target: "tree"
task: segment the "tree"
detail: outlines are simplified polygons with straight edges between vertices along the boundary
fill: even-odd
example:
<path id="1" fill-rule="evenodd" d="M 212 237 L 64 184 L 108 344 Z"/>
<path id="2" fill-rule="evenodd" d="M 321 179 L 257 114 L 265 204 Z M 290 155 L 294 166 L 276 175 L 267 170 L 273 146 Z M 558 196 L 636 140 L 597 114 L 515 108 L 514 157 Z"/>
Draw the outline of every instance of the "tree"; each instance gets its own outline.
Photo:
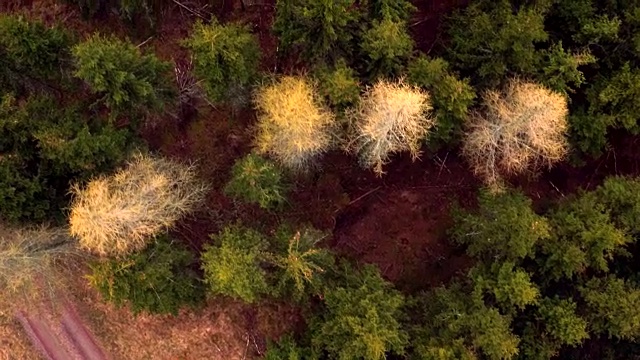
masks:
<path id="1" fill-rule="evenodd" d="M 355 110 L 353 123 L 355 128 L 354 139 L 350 142 L 359 155 L 361 164 L 365 167 L 372 168 L 379 175 L 383 174 L 382 165 L 387 162 L 391 154 L 408 150 L 414 159 L 418 157 L 421 144 L 433 122 L 428 113 L 431 109 L 430 97 L 428 93 L 418 88 L 400 82 L 394 83 L 380 80 L 372 87 L 368 89 Z"/>
<path id="2" fill-rule="evenodd" d="M 523 76 L 531 77 L 558 92 L 567 92 L 582 85 L 584 77 L 577 67 L 595 61 L 587 52 L 567 53 L 560 42 L 551 42 L 545 28 L 545 18 L 552 2 L 536 2 L 530 5 L 513 6 L 509 0 L 481 0 L 473 3 L 464 10 L 455 14 L 448 20 L 447 33 L 452 38 L 447 57 L 457 69 L 462 70 L 466 74 L 472 75 L 475 83 L 485 87 L 498 86 L 506 77 Z"/>
<path id="3" fill-rule="evenodd" d="M 472 166 L 474 173 L 480 176 L 494 190 L 499 190 L 503 176 L 522 173 L 527 171 L 534 172 L 541 167 L 549 167 L 564 158 L 568 151 L 568 143 L 566 137 L 568 126 L 567 120 L 568 110 L 566 98 L 539 85 L 512 79 L 502 92 L 488 91 L 483 95 L 484 113 L 474 115 L 470 120 L 467 133 L 463 141 L 462 152 Z"/>
<path id="4" fill-rule="evenodd" d="M 326 235 L 312 228 L 307 228 L 294 232 L 283 227 L 276 236 L 277 245 L 279 249 L 276 253 L 269 256 L 269 260 L 279 269 L 275 275 L 277 282 L 275 288 L 277 293 L 284 295 L 291 294 L 294 299 L 301 300 L 305 294 L 322 294 L 325 276 L 327 271 L 333 270 L 334 258 L 329 250 L 316 246 Z"/>
<path id="5" fill-rule="evenodd" d="M 617 228 L 624 230 L 626 233 L 636 235 L 640 232 L 640 181 L 634 178 L 616 177 L 608 177 L 604 182 L 595 192 L 598 203 L 602 204 L 608 211 Z"/>
<path id="6" fill-rule="evenodd" d="M 285 195 L 285 189 L 282 183 L 282 171 L 270 161 L 254 154 L 249 154 L 235 163 L 232 169 L 232 177 L 224 189 L 225 193 L 234 197 L 239 198 L 251 203 L 258 203 L 262 209 L 267 209 L 281 204 L 286 200 Z"/>
<path id="7" fill-rule="evenodd" d="M 547 333 L 561 344 L 573 346 L 581 344 L 583 340 L 589 337 L 587 330 L 587 322 L 577 314 L 577 305 L 572 299 L 561 299 L 557 297 L 552 299 L 546 298 L 542 301 L 538 310 L 539 315 L 544 324 Z"/>
<path id="8" fill-rule="evenodd" d="M 480 259 L 493 260 L 497 259 L 515 261 L 534 256 L 535 246 L 539 243 L 544 243 L 551 237 L 551 229 L 547 220 L 543 217 L 536 214 L 531 207 L 531 200 L 519 193 L 511 192 L 495 195 L 482 191 L 479 196 L 479 210 L 474 213 L 467 213 L 459 212 L 455 214 L 455 225 L 451 231 L 452 240 L 457 243 L 467 245 L 467 254 Z"/>
<path id="9" fill-rule="evenodd" d="M 109 259 L 93 263 L 91 267 L 92 272 L 88 277 L 90 284 L 99 291 L 105 300 L 120 306 L 129 303 L 135 315 L 143 311 L 152 313 L 177 315 L 179 309 L 184 305 L 194 306 L 204 300 L 204 293 L 202 285 L 196 274 L 188 268 L 193 264 L 193 256 L 188 250 L 165 235 L 160 235 L 142 252 L 133 254 L 121 259 Z"/>
<path id="10" fill-rule="evenodd" d="M 73 198 L 69 220 L 71 234 L 78 238 L 82 247 L 100 256 L 122 256 L 144 249 L 153 238 L 175 225 L 177 221 L 185 215 L 194 211 L 204 199 L 208 188 L 197 179 L 195 167 L 149 155 L 137 154 L 121 169 L 112 175 L 96 177 L 83 187 L 76 183 L 72 188 Z"/>
<path id="11" fill-rule="evenodd" d="M 637 310 L 640 305 L 640 289 L 635 286 L 630 282 L 611 276 L 604 278 L 594 278 L 587 282 L 585 286 L 580 288 L 581 293 L 587 306 L 587 320 L 591 329 L 598 334 L 605 334 L 610 338 L 614 338 L 625 339 L 635 341 L 640 337 L 640 315 Z"/>
<path id="12" fill-rule="evenodd" d="M 127 41 L 120 40 L 114 36 L 102 36 L 98 34 L 94 34 L 83 42 L 74 46 L 72 51 L 76 67 L 75 76 L 86 82 L 94 93 L 100 95 L 100 100 L 112 111 L 116 114 L 123 111 L 142 110 L 150 109 L 157 110 L 163 108 L 165 101 L 171 97 L 172 90 L 169 86 L 168 75 L 170 64 L 160 60 L 153 54 L 143 54 L 138 47 Z"/>
<path id="13" fill-rule="evenodd" d="M 460 79 L 451 71 L 448 63 L 441 58 L 429 58 L 421 54 L 408 64 L 407 77 L 408 82 L 424 89 L 430 93 L 435 115 L 435 125 L 430 137 L 430 144 L 440 143 L 444 144 L 457 141 L 462 135 L 463 129 L 468 116 L 468 110 L 473 105 L 476 94 L 474 89 L 469 83 L 468 79 Z"/>
<path id="14" fill-rule="evenodd" d="M 382 19 L 388 19 L 392 21 L 408 21 L 412 13 L 418 9 L 407 0 L 368 0 L 369 8 L 369 14 L 375 19 L 381 20 Z"/>
<path id="15" fill-rule="evenodd" d="M 323 106 L 314 86 L 306 78 L 285 76 L 275 83 L 266 86 L 258 90 L 255 100 L 256 107 L 259 113 L 255 142 L 256 150 L 261 154 L 268 154 L 285 167 L 294 170 L 301 170 L 306 168 L 314 157 L 326 151 L 331 143 L 331 130 L 335 125 L 335 119 L 331 111 Z"/>
<path id="16" fill-rule="evenodd" d="M 530 274 L 518 267 L 512 262 L 506 262 L 502 263 L 495 263 L 490 266 L 477 267 L 468 272 L 474 285 L 474 291 L 480 294 L 488 293 L 492 294 L 503 313 L 511 314 L 518 310 L 522 310 L 529 305 L 537 304 L 540 295 L 540 291 L 536 285 L 532 282 Z"/>
<path id="17" fill-rule="evenodd" d="M 0 86 L 22 93 L 23 87 L 42 87 L 40 81 L 60 81 L 63 76 L 62 70 L 70 55 L 70 49 L 71 39 L 67 32 L 59 27 L 47 27 L 43 23 L 35 21 L 29 21 L 20 16 L 10 15 L 0 15 L 0 67 Z M 4 95 L 0 91 L 0 96 Z"/>
<path id="18" fill-rule="evenodd" d="M 402 330 L 399 319 L 401 309 L 404 303 L 404 297 L 398 292 L 392 288 L 390 284 L 381 278 L 377 269 L 367 265 L 357 273 L 350 276 L 350 284 L 332 289 L 326 293 L 325 300 L 326 310 L 317 318 L 312 321 L 312 342 L 314 346 L 325 350 L 332 358 L 345 359 L 358 359 L 375 360 L 384 359 L 387 352 L 402 354 L 408 342 L 407 334 Z"/>
<path id="19" fill-rule="evenodd" d="M 263 358 L 265 360 L 295 360 L 318 359 L 312 355 L 310 349 L 299 347 L 290 335 L 284 335 L 276 344 L 272 343 L 269 343 Z"/>
<path id="20" fill-rule="evenodd" d="M 321 67 L 316 73 L 316 77 L 318 85 L 318 91 L 331 106 L 333 108 L 339 111 L 343 111 L 350 106 L 355 104 L 359 101 L 360 95 L 360 85 L 355 71 L 347 66 L 345 60 L 337 61 L 335 67 Z"/>
<path id="21" fill-rule="evenodd" d="M 360 15 L 354 0 L 277 0 L 276 5 L 276 15 L 273 26 L 273 30 L 278 38 L 279 45 L 285 52 L 297 51 L 307 60 L 312 63 L 321 63 L 326 62 L 330 64 L 339 57 L 350 58 L 354 44 L 354 36 L 357 32 Z"/>
<path id="22" fill-rule="evenodd" d="M 122 161 L 133 140 L 128 131 L 124 129 L 119 130 L 97 118 L 88 121 L 81 114 L 78 106 L 72 103 L 63 108 L 59 107 L 56 100 L 48 96 L 33 96 L 19 101 L 10 94 L 0 98 L 0 155 L 4 159 L 0 164 L 0 204 L 2 217 L 9 221 L 40 221 L 49 216 L 56 218 L 62 218 L 61 208 L 65 208 L 68 204 L 67 192 L 70 181 L 82 181 L 98 173 L 109 170 Z"/>
<path id="23" fill-rule="evenodd" d="M 406 23 L 399 21 L 394 21 L 387 19 L 382 20 L 373 20 L 371 27 L 362 34 L 362 49 L 367 58 L 367 72 L 370 78 L 374 79 L 382 77 L 391 77 L 399 75 L 406 65 L 414 47 L 414 43 L 411 37 L 406 30 Z"/>
<path id="24" fill-rule="evenodd" d="M 185 41 L 185 45 L 191 50 L 195 61 L 194 70 L 197 77 L 202 79 L 205 92 L 213 102 L 221 102 L 238 93 L 243 91 L 256 80 L 257 70 L 260 57 L 260 50 L 258 42 L 247 26 L 232 23 L 221 25 L 215 20 L 211 23 L 206 25 L 199 21 L 195 24 L 190 38 Z"/>
<path id="25" fill-rule="evenodd" d="M 541 251 L 548 256 L 544 260 L 543 267 L 550 278 L 557 279 L 564 277 L 571 277 L 575 274 L 583 273 L 589 268 L 596 271 L 609 272 L 609 262 L 615 254 L 620 253 L 624 245 L 629 243 L 633 240 L 623 232 L 615 227 L 606 209 L 592 193 L 587 193 L 557 209 L 549 215 L 550 222 L 553 229 L 551 238 L 541 244 Z"/>
<path id="26" fill-rule="evenodd" d="M 519 338 L 511 332 L 510 325 L 511 319 L 503 315 L 495 308 L 481 307 L 469 314 L 465 321 L 466 325 L 472 335 L 470 335 L 473 346 L 481 349 L 483 354 L 489 359 L 496 360 L 514 358 L 518 353 Z"/>
<path id="27" fill-rule="evenodd" d="M 243 228 L 237 225 L 224 228 L 219 234 L 210 236 L 214 241 L 214 245 L 206 245 L 202 257 L 202 268 L 205 274 L 205 281 L 211 294 L 228 296 L 242 300 L 248 303 L 253 303 L 262 295 L 267 293 L 268 287 L 266 280 L 266 272 L 262 269 L 260 264 L 264 257 L 267 244 L 263 236 L 254 230 Z"/>

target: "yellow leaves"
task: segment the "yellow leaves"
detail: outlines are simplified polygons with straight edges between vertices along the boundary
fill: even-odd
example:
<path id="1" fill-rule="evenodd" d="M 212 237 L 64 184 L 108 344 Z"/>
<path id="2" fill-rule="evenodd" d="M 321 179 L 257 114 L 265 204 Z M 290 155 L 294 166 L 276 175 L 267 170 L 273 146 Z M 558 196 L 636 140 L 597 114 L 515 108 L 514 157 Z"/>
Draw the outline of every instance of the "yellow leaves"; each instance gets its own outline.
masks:
<path id="1" fill-rule="evenodd" d="M 319 100 L 314 87 L 309 81 L 301 77 L 285 76 L 276 83 L 266 86 L 258 91 L 255 99 L 256 107 L 259 113 L 255 145 L 258 152 L 262 154 L 269 154 L 283 165 L 295 170 L 303 169 L 312 158 L 323 152 L 329 147 L 331 140 L 330 132 L 335 123 L 335 117 Z"/>

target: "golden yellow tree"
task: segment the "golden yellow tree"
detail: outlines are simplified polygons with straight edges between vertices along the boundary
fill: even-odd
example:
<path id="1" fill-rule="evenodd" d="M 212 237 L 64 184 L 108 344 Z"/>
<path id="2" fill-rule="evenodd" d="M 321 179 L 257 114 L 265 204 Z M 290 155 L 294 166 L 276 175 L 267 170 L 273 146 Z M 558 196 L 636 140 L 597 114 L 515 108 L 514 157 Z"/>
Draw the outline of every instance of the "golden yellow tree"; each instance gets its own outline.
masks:
<path id="1" fill-rule="evenodd" d="M 322 103 L 313 84 L 303 77 L 285 76 L 275 83 L 265 86 L 256 93 L 255 104 L 259 113 L 255 143 L 258 153 L 267 154 L 286 167 L 295 170 L 304 169 L 314 157 L 326 151 L 329 147 L 332 140 L 331 131 L 335 124 L 335 117 Z"/>
<path id="2" fill-rule="evenodd" d="M 124 168 L 112 175 L 100 177 L 92 180 L 83 188 L 76 184 L 72 188 L 73 199 L 70 216 L 70 233 L 79 239 L 80 246 L 98 255 L 121 256 L 145 248 L 150 240 L 173 226 L 181 217 L 191 212 L 203 201 L 208 188 L 197 179 L 195 167 L 186 165 L 160 157 L 138 154 L 132 158 Z"/>

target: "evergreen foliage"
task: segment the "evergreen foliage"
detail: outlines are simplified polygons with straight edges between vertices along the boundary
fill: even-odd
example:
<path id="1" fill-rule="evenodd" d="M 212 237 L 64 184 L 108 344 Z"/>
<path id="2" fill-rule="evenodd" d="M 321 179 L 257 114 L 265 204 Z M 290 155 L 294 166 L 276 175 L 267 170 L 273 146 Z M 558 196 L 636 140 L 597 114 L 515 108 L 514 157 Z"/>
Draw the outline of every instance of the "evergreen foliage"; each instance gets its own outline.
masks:
<path id="1" fill-rule="evenodd" d="M 551 225 L 553 229 L 551 238 L 541 244 L 541 249 L 543 253 L 548 255 L 544 262 L 543 267 L 551 278 L 556 279 L 582 273 L 588 268 L 593 270 L 605 272 L 609 272 L 609 262 L 615 254 L 620 254 L 621 247 L 633 241 L 624 232 L 616 228 L 605 206 L 601 204 L 592 192 L 581 196 L 556 210 L 549 215 Z"/>
<path id="2" fill-rule="evenodd" d="M 239 198 L 251 203 L 255 203 L 259 204 L 261 208 L 267 209 L 282 204 L 286 199 L 281 170 L 274 164 L 270 161 L 254 154 L 249 154 L 235 163 L 232 169 L 232 177 L 225 188 L 225 193 L 234 197 Z"/>
<path id="3" fill-rule="evenodd" d="M 206 25 L 199 21 L 194 26 L 191 37 L 185 41 L 185 45 L 191 50 L 195 60 L 194 69 L 196 76 L 202 80 L 202 85 L 206 93 L 213 102 L 222 102 L 242 91 L 256 81 L 257 72 L 260 56 L 260 50 L 257 40 L 250 32 L 248 26 L 232 23 L 222 25 L 215 21 Z"/>
<path id="4" fill-rule="evenodd" d="M 321 96 L 335 109 L 339 111 L 343 111 L 348 107 L 355 104 L 359 101 L 360 93 L 360 85 L 356 74 L 354 70 L 347 66 L 345 61 L 341 60 L 336 63 L 335 67 L 331 68 L 327 67 L 321 68 L 316 75 L 318 86 L 318 90 Z"/>
<path id="5" fill-rule="evenodd" d="M 467 245 L 467 251 L 470 255 L 483 259 L 496 259 L 514 261 L 533 256 L 537 243 L 546 243 L 551 236 L 551 229 L 548 220 L 536 214 L 531 208 L 531 201 L 523 195 L 516 192 L 506 192 L 501 194 L 493 195 L 487 192 L 482 192 L 479 196 L 479 208 L 477 213 L 456 213 L 456 226 L 452 228 L 451 233 L 453 240 L 457 243 Z"/>
<path id="6" fill-rule="evenodd" d="M 604 278 L 594 278 L 588 281 L 580 290 L 587 306 L 587 320 L 591 329 L 598 334 L 605 334 L 610 338 L 614 338 L 632 340 L 637 340 L 640 336 L 640 315 L 637 310 L 640 305 L 640 289 L 633 283 L 611 276 Z"/>
<path id="7" fill-rule="evenodd" d="M 219 234 L 210 236 L 215 244 L 206 246 L 202 258 L 202 268 L 205 274 L 205 281 L 211 294 L 228 296 L 242 300 L 248 303 L 256 302 L 260 296 L 267 293 L 268 289 L 265 270 L 260 265 L 264 258 L 267 244 L 263 236 L 256 231 L 235 225 L 224 228 Z"/>
<path id="8" fill-rule="evenodd" d="M 469 109 L 473 104 L 476 96 L 474 88 L 470 85 L 468 79 L 460 79 L 451 71 L 448 63 L 441 58 L 431 58 L 421 55 L 409 63 L 407 71 L 408 82 L 424 89 L 430 93 L 435 115 L 435 125 L 430 136 L 429 145 L 443 145 L 449 143 L 454 143 L 460 139 L 468 114 Z"/>
<path id="9" fill-rule="evenodd" d="M 326 293 L 325 302 L 326 310 L 312 322 L 312 342 L 314 346 L 325 350 L 331 358 L 344 359 L 356 359 L 377 360 L 384 359 L 387 353 L 403 354 L 405 347 L 408 343 L 408 336 L 401 326 L 400 321 L 400 312 L 405 301 L 403 296 L 392 288 L 390 284 L 381 278 L 377 269 L 366 265 L 359 273 L 351 275 L 347 286 L 342 286 L 332 289 Z"/>
<path id="10" fill-rule="evenodd" d="M 60 81 L 63 76 L 63 70 L 70 56 L 71 36 L 60 27 L 47 27 L 43 23 L 35 21 L 28 21 L 20 16 L 1 14 L 0 19 L 0 97 L 4 91 L 11 89 L 21 93 L 24 87 L 33 87 L 43 80 L 52 81 Z"/>
<path id="11" fill-rule="evenodd" d="M 298 52 L 308 61 L 315 63 L 323 63 L 331 64 L 340 57 L 349 58 L 355 46 L 354 39 L 358 29 L 358 22 L 362 15 L 358 11 L 354 0 L 277 0 L 276 5 L 276 16 L 274 22 L 273 29 L 279 41 L 279 46 L 286 52 Z"/>
<path id="12" fill-rule="evenodd" d="M 412 52 L 414 45 L 412 38 L 406 31 L 406 23 L 398 21 L 393 21 L 389 19 L 373 20 L 371 27 L 364 32 L 362 36 L 362 50 L 368 59 L 367 72 L 372 79 L 398 76 L 405 67 Z"/>
<path id="13" fill-rule="evenodd" d="M 319 295 L 323 293 L 325 283 L 324 279 L 329 271 L 333 270 L 334 258 L 329 250 L 318 247 L 318 244 L 326 235 L 312 228 L 307 228 L 294 232 L 285 228 L 281 228 L 275 239 L 278 250 L 275 254 L 269 255 L 269 261 L 279 269 L 274 275 L 277 280 L 275 287 L 275 292 L 280 295 L 289 296 L 300 301 L 306 294 Z"/>
<path id="14" fill-rule="evenodd" d="M 104 260 L 91 265 L 92 273 L 88 276 L 90 284 L 98 290 L 106 301 L 112 302 L 118 306 L 130 304 L 132 311 L 137 314 L 143 311 L 152 313 L 177 315 L 179 309 L 184 305 L 194 306 L 204 300 L 204 289 L 195 272 L 189 269 L 194 260 L 192 254 L 182 246 L 171 240 L 165 235 L 161 235 L 145 250 L 120 259 Z"/>
<path id="15" fill-rule="evenodd" d="M 0 105 L 0 193 L 0 206 L 2 217 L 9 221 L 43 220 L 48 216 L 61 216 L 60 209 L 67 206 L 68 199 L 67 194 L 70 181 L 82 181 L 98 173 L 108 170 L 123 160 L 132 143 L 132 138 L 127 130 L 119 130 L 99 119 L 86 121 L 75 105 L 60 109 L 56 100 L 48 96 L 31 97 L 19 103 L 11 94 L 2 97 Z"/>
<path id="16" fill-rule="evenodd" d="M 143 54 L 138 47 L 127 41 L 121 40 L 114 36 L 103 36 L 99 34 L 95 34 L 73 47 L 73 55 L 76 67 L 75 75 L 87 83 L 93 92 L 100 96 L 99 101 L 104 103 L 110 110 L 116 114 L 120 112 L 147 110 L 159 110 L 163 108 L 165 101 L 171 98 L 172 91 L 168 81 L 168 73 L 171 67 L 169 63 L 162 61 L 154 54 Z"/>

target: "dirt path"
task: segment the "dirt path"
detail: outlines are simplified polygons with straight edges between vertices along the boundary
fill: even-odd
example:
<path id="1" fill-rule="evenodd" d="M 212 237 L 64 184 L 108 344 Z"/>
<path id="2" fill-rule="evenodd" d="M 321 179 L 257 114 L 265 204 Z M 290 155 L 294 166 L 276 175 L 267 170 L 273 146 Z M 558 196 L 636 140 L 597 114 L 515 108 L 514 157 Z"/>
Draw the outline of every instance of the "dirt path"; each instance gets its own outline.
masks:
<path id="1" fill-rule="evenodd" d="M 54 325 L 47 321 L 44 316 L 22 311 L 17 312 L 16 317 L 22 326 L 34 346 L 46 359 L 53 360 L 72 360 L 76 359 L 89 360 L 107 360 L 108 358 L 105 353 L 98 344 L 93 336 L 77 315 L 71 304 L 67 304 L 64 308 L 59 322 Z M 49 312 L 49 316 L 55 318 L 57 317 Z"/>

